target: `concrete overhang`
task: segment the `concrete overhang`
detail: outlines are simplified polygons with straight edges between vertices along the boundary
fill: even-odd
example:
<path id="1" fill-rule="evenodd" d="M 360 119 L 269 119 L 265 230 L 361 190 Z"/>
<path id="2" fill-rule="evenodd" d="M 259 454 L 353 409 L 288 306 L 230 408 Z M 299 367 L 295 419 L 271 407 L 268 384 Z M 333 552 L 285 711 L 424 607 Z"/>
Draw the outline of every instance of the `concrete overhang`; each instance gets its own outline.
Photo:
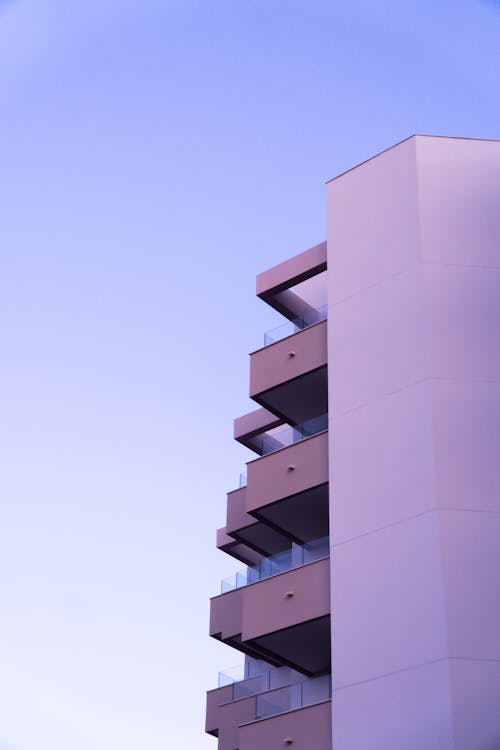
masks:
<path id="1" fill-rule="evenodd" d="M 325 558 L 212 598 L 210 609 L 210 635 L 247 654 L 278 666 L 288 666 L 308 676 L 328 673 L 330 669 L 330 594 L 329 581 L 330 559 Z"/>
<path id="2" fill-rule="evenodd" d="M 264 408 L 260 408 L 234 419 L 234 439 L 246 447 L 260 455 L 262 450 L 262 438 L 268 431 L 284 424 L 284 420 L 271 412 Z"/>
<path id="3" fill-rule="evenodd" d="M 250 356 L 250 385 L 249 394 L 252 399 L 261 405 L 264 409 L 291 424 L 298 424 L 328 412 L 327 355 L 327 321 L 324 320 L 268 346 L 253 352 Z"/>
<path id="4" fill-rule="evenodd" d="M 256 282 L 256 292 L 259 297 L 290 320 L 300 317 L 314 309 L 304 298 L 289 289 L 326 270 L 327 266 L 327 243 L 324 241 L 258 275 Z"/>

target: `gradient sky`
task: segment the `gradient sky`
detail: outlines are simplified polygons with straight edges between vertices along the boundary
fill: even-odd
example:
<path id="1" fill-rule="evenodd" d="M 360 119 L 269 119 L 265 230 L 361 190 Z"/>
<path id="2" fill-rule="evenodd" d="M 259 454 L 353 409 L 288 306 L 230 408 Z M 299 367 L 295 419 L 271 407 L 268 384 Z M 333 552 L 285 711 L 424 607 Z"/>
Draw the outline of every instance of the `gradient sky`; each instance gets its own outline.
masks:
<path id="1" fill-rule="evenodd" d="M 248 352 L 260 346 L 263 331 L 279 323 L 279 316 L 254 297 L 255 274 L 325 238 L 324 180 L 414 132 L 497 138 L 499 3 L 476 0 L 84 0 L 0 0 L 0 374 L 0 750 L 214 749 L 217 741 L 203 735 L 205 690 L 217 685 L 217 671 L 241 662 L 237 652 L 208 639 L 208 598 L 238 565 L 214 549 L 215 528 L 225 523 L 225 493 L 236 487 L 240 468 L 251 455 L 232 441 L 232 418 L 254 408 L 248 398 Z"/>

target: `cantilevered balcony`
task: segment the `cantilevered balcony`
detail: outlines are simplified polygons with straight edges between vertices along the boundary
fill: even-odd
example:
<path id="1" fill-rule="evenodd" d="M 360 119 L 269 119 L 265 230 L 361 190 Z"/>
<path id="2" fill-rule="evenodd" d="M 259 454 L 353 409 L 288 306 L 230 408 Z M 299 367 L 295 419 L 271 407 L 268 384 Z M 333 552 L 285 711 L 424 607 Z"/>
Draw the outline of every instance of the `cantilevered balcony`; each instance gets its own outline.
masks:
<path id="1" fill-rule="evenodd" d="M 330 552 L 330 540 L 327 536 L 302 545 L 292 543 L 286 550 L 271 556 L 262 558 L 255 564 L 242 569 L 231 576 L 222 580 L 221 585 L 221 593 L 227 592 L 293 569 L 329 556 Z"/>
<path id="2" fill-rule="evenodd" d="M 217 545 L 220 549 L 248 564 L 258 562 L 255 554 L 267 556 L 273 555 L 290 547 L 290 534 L 275 527 L 273 523 L 247 512 L 247 476 L 246 471 L 243 486 L 227 494 L 227 510 L 226 527 L 218 530 Z M 268 455 L 325 431 L 328 425 L 328 414 L 320 415 L 300 425 L 292 426 L 279 423 L 276 427 L 276 418 L 269 419 L 269 414 L 264 408 L 235 420 L 235 433 L 241 441 L 260 455 Z M 310 506 L 309 511 L 315 512 L 315 508 Z"/>
<path id="3" fill-rule="evenodd" d="M 328 433 L 325 431 L 249 462 L 247 466 L 248 476 L 245 498 L 247 514 L 260 520 L 299 543 L 304 543 L 329 535 L 328 494 Z"/>
<path id="4" fill-rule="evenodd" d="M 251 656 L 265 660 L 277 666 L 286 665 L 309 676 L 314 676 L 330 672 L 330 612 L 329 589 L 329 559 L 325 558 L 211 598 L 210 634 Z"/>
<path id="5" fill-rule="evenodd" d="M 226 531 L 226 527 L 222 527 L 217 530 L 216 537 L 216 541 L 218 549 L 248 565 L 256 565 L 262 558 L 263 554 L 239 540 L 228 535 Z"/>
<path id="6" fill-rule="evenodd" d="M 210 691 L 207 696 L 206 731 L 219 738 L 218 750 L 235 750 L 243 746 L 241 742 L 250 742 L 251 737 L 245 737 L 247 725 L 285 714 L 290 714 L 285 724 L 289 730 L 295 729 L 296 719 L 290 712 L 296 712 L 325 702 L 329 705 L 331 694 L 331 683 L 330 674 L 314 678 L 305 678 L 289 669 L 283 668 L 268 671 L 233 684 Z M 303 714 L 304 721 L 309 722 L 309 714 Z"/>
<path id="7" fill-rule="evenodd" d="M 266 409 L 282 419 L 292 424 L 299 424 L 328 411 L 327 380 L 327 321 L 323 320 L 288 337 L 256 351 L 250 355 L 250 397 Z"/>
<path id="8" fill-rule="evenodd" d="M 245 549 L 245 559 L 238 554 L 239 550 L 243 551 L 243 547 L 252 549 L 259 559 L 263 556 L 269 556 L 285 550 L 290 547 L 290 538 L 262 521 L 248 514 L 246 510 L 246 499 L 247 487 L 244 486 L 227 494 L 227 507 L 226 526 L 224 530 L 224 545 L 218 544 L 219 548 L 235 557 L 251 564 L 258 561 L 255 556 L 251 559 Z M 233 540 L 233 545 L 227 542 L 228 537 Z"/>
<path id="9" fill-rule="evenodd" d="M 328 426 L 328 413 L 317 415 L 301 423 L 286 424 L 285 420 L 280 419 L 264 408 L 261 408 L 242 416 L 234 421 L 234 436 L 236 440 L 259 455 L 264 455 L 292 444 L 326 430 Z M 243 484 L 246 484 L 246 476 Z"/>

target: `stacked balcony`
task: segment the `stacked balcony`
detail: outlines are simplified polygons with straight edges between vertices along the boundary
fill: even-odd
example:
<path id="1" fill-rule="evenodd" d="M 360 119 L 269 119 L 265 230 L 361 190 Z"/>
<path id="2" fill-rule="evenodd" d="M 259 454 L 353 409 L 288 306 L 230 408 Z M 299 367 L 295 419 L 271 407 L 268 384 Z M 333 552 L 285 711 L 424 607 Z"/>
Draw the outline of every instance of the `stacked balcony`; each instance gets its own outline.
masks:
<path id="1" fill-rule="evenodd" d="M 222 583 L 221 593 L 211 599 L 210 635 L 244 654 L 244 675 L 207 693 L 207 732 L 218 737 L 218 750 L 244 750 L 282 748 L 284 743 L 299 748 L 331 749 L 330 571 L 328 497 L 328 432 L 326 306 L 312 304 L 303 291 L 311 293 L 325 280 L 313 279 L 326 270 L 326 242 L 258 277 L 258 295 L 288 318 L 286 325 L 265 335 L 264 347 L 250 355 L 250 397 L 261 407 L 235 421 L 235 438 L 257 455 L 247 464 L 245 481 L 228 493 L 226 525 L 217 532 L 217 547 L 248 566 Z"/>
<path id="2" fill-rule="evenodd" d="M 288 668 L 262 669 L 263 662 L 250 661 L 244 666 L 245 676 L 241 675 L 239 680 L 226 682 L 227 676 L 221 673 L 220 687 L 208 693 L 207 706 L 206 731 L 219 738 L 219 750 L 231 750 L 235 748 L 278 747 L 284 731 L 296 737 L 298 731 L 305 739 L 317 736 L 321 743 L 313 745 L 319 750 L 329 750 L 329 734 L 331 682 L 329 675 L 308 679 Z M 269 742 L 269 727 L 278 731 L 278 742 Z"/>

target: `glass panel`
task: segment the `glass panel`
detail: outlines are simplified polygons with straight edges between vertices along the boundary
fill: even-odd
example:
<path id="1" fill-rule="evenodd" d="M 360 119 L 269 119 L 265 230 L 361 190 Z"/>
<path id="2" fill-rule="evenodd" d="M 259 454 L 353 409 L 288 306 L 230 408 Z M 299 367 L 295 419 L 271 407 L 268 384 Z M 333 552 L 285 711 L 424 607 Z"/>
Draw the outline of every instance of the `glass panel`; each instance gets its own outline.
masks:
<path id="1" fill-rule="evenodd" d="M 292 566 L 292 550 L 288 549 L 269 558 L 269 576 L 278 574 L 287 570 L 290 570 Z"/>
<path id="2" fill-rule="evenodd" d="M 231 591 L 236 587 L 236 583 L 235 576 L 230 577 L 222 580 L 221 583 L 221 594 Z"/>
<path id="3" fill-rule="evenodd" d="M 290 683 L 295 675 L 296 679 L 299 675 L 289 667 L 282 667 L 270 668 L 269 664 L 261 660 L 251 659 L 245 663 L 237 665 L 219 672 L 218 681 L 218 686 L 223 687 L 234 683 L 251 682 L 257 678 L 261 680 L 261 692 L 267 690 L 281 687 Z"/>
<path id="4" fill-rule="evenodd" d="M 293 320 L 288 321 L 264 334 L 264 346 L 267 346 L 308 327 L 314 324 L 322 321 L 327 318 L 327 307 L 326 305 L 316 309 L 312 309 L 308 311 L 301 316 Z"/>
<path id="5" fill-rule="evenodd" d="M 271 716 L 288 711 L 292 703 L 292 686 L 288 686 L 257 696 L 256 702 L 256 718 L 259 719 Z"/>
<path id="6" fill-rule="evenodd" d="M 302 431 L 302 438 L 313 435 L 328 429 L 328 413 L 323 414 L 308 420 L 301 425 Z"/>
<path id="7" fill-rule="evenodd" d="M 289 445 L 292 444 L 293 440 L 292 428 L 283 428 L 277 436 L 271 435 L 264 436 L 261 440 L 261 454 L 266 455 Z"/>
<path id="8" fill-rule="evenodd" d="M 239 588 L 244 586 L 248 584 L 248 576 L 247 569 L 243 569 L 243 570 L 237 572 L 235 576 L 235 588 Z"/>
<path id="9" fill-rule="evenodd" d="M 274 555 L 263 559 L 255 566 L 244 568 L 221 582 L 221 593 L 225 593 L 301 566 L 301 565 L 319 560 L 329 555 L 329 536 L 317 539 L 303 545 L 293 544 L 290 548 Z"/>
<path id="10" fill-rule="evenodd" d="M 265 672 L 269 671 L 269 664 L 262 660 L 251 657 L 246 657 L 245 669 L 245 673 L 246 677 L 249 677 L 261 674 Z"/>
<path id="11" fill-rule="evenodd" d="M 223 687 L 245 678 L 245 664 L 241 664 L 234 667 L 226 669 L 223 672 L 219 672 L 218 681 L 218 687 Z"/>
<path id="12" fill-rule="evenodd" d="M 262 576 L 260 574 L 259 567 L 257 566 L 255 567 L 249 567 L 247 570 L 247 580 L 248 584 L 256 582 L 260 580 L 261 580 Z"/>
<path id="13" fill-rule="evenodd" d="M 265 455 L 298 442 L 307 437 L 312 436 L 328 429 L 328 413 L 325 413 L 296 426 L 285 425 L 268 432 L 261 438 L 260 445 L 261 454 Z"/>
<path id="14" fill-rule="evenodd" d="M 256 719 L 261 719 L 299 708 L 312 705 L 327 700 L 331 697 L 331 683 L 330 674 L 316 678 L 309 679 L 258 695 L 256 699 Z"/>
<path id="15" fill-rule="evenodd" d="M 312 562 L 328 556 L 330 551 L 329 548 L 330 545 L 328 536 L 315 540 L 314 540 L 304 545 L 303 550 L 303 563 Z"/>
<path id="16" fill-rule="evenodd" d="M 306 680 L 302 683 L 302 700 L 301 705 L 304 706 L 314 705 L 316 703 L 329 699 L 331 694 L 330 679 L 330 675 L 326 675 L 308 680 Z"/>
<path id="17" fill-rule="evenodd" d="M 266 662 L 255 661 L 254 663 L 237 666 L 219 673 L 219 688 L 233 684 L 233 701 L 256 694 L 256 718 L 259 719 L 272 716 L 298 708 L 312 705 L 327 700 L 331 697 L 331 675 L 326 675 L 314 678 L 305 678 L 288 667 L 282 667 L 265 670 L 258 672 L 264 666 Z"/>
<path id="18" fill-rule="evenodd" d="M 269 684 L 268 672 L 233 684 L 233 700 L 246 697 L 260 693 L 269 688 Z"/>
<path id="19" fill-rule="evenodd" d="M 288 667 L 282 667 L 273 670 L 269 672 L 269 689 L 273 689 L 282 687 L 293 681 L 294 673 L 292 669 Z"/>

